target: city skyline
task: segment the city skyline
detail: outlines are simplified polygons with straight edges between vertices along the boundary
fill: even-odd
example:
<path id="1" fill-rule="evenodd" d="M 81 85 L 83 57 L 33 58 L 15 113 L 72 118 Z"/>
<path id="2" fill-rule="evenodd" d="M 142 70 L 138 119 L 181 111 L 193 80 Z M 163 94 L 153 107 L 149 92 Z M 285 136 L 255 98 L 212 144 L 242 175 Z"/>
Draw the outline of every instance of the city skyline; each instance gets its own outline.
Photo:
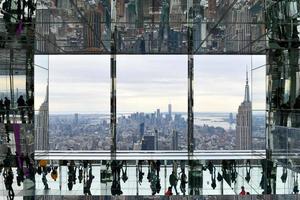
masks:
<path id="1" fill-rule="evenodd" d="M 157 56 L 146 56 L 141 55 L 137 56 L 118 56 L 117 69 L 117 113 L 145 112 L 150 113 L 159 108 L 167 112 L 168 108 L 168 104 L 172 104 L 172 110 L 175 112 L 187 112 L 187 66 L 187 56 L 165 56 L 161 55 Z M 110 56 L 96 56 L 102 59 L 93 59 L 95 56 L 78 55 L 69 60 L 69 56 L 49 56 L 49 110 L 51 114 L 61 114 L 82 113 L 84 114 L 109 113 L 110 105 Z M 194 112 L 235 112 L 243 98 L 243 89 L 246 67 L 250 68 L 251 62 L 251 56 L 195 56 L 194 81 Z M 263 70 L 255 75 L 260 78 L 255 83 L 260 86 L 255 88 L 256 101 L 252 103 L 261 107 L 265 102 L 265 84 L 260 81 L 264 81 Z M 265 65 L 265 56 L 253 56 L 253 68 Z M 45 91 L 39 97 L 39 91 L 45 90 L 45 85 L 41 84 L 36 97 L 37 106 L 43 101 Z M 235 66 L 231 65 L 234 58 Z M 45 73 L 44 80 L 48 80 Z"/>

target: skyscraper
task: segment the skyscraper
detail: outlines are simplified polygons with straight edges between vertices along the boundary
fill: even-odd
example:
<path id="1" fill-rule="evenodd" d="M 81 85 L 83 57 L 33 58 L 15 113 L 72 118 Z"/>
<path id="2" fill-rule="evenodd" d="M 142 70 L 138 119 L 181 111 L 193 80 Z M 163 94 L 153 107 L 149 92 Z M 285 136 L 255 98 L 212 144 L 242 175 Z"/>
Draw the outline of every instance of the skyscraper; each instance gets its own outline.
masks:
<path id="1" fill-rule="evenodd" d="M 155 150 L 159 150 L 158 142 L 159 136 L 158 130 L 156 128 L 155 131 Z"/>
<path id="2" fill-rule="evenodd" d="M 156 115 L 157 113 L 157 118 L 160 118 L 161 117 L 160 113 L 160 109 L 157 109 Z"/>
<path id="3" fill-rule="evenodd" d="M 98 9 L 96 10 L 87 11 L 86 14 L 88 22 L 85 24 L 84 25 L 84 42 L 85 48 L 94 49 L 92 48 L 98 49 L 102 48 L 101 45 L 100 41 L 101 39 L 101 34 L 104 28 L 104 24 L 102 22 L 101 24 L 102 15 L 101 10 Z"/>
<path id="4" fill-rule="evenodd" d="M 252 148 L 252 104 L 250 100 L 249 92 L 248 77 L 248 71 L 246 74 L 246 78 L 245 93 L 244 100 L 241 104 L 238 109 L 238 113 L 236 118 L 237 122 L 236 129 L 236 148 L 240 150 L 248 150 Z"/>
<path id="5" fill-rule="evenodd" d="M 141 150 L 155 150 L 155 136 L 151 135 L 146 135 L 143 137 Z"/>
<path id="6" fill-rule="evenodd" d="M 172 115 L 172 105 L 170 103 L 168 106 L 168 111 L 169 115 Z"/>
<path id="7" fill-rule="evenodd" d="M 35 139 L 35 149 L 38 150 L 49 150 L 48 123 L 48 88 L 47 86 L 46 92 L 46 96 L 44 101 L 41 105 L 39 109 L 39 113 L 37 117 L 36 123 L 36 127 L 35 134 L 36 132 Z"/>
<path id="8" fill-rule="evenodd" d="M 172 140 L 172 150 L 178 150 L 178 131 L 174 130 L 173 129 Z"/>
<path id="9" fill-rule="evenodd" d="M 74 124 L 77 125 L 78 125 L 78 113 L 75 113 L 74 116 Z"/>
<path id="10" fill-rule="evenodd" d="M 141 123 L 139 127 L 140 129 L 140 139 L 142 139 L 144 135 L 144 131 L 145 127 L 144 121 L 143 123 Z"/>

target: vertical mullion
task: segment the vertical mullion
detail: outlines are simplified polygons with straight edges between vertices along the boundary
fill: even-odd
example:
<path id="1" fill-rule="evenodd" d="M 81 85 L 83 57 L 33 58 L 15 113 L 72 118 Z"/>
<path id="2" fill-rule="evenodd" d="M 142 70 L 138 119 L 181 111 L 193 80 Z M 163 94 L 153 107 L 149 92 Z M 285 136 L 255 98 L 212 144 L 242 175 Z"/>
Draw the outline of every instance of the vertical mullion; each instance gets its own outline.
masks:
<path id="1" fill-rule="evenodd" d="M 111 121 L 110 123 L 111 129 L 110 128 L 111 134 L 111 149 L 110 147 L 111 153 L 111 160 L 115 160 L 116 158 L 116 37 L 117 33 L 116 22 L 116 0 L 111 0 L 111 60 L 110 65 L 111 71 L 110 69 L 111 79 L 111 99 L 110 103 Z"/>
<path id="2" fill-rule="evenodd" d="M 193 129 L 194 124 L 193 105 L 193 89 L 194 69 L 193 46 L 193 17 L 191 16 L 193 12 L 193 1 L 187 0 L 187 11 L 188 39 L 188 119 L 187 117 L 188 123 L 188 160 L 193 155 L 194 147 L 194 133 Z"/>

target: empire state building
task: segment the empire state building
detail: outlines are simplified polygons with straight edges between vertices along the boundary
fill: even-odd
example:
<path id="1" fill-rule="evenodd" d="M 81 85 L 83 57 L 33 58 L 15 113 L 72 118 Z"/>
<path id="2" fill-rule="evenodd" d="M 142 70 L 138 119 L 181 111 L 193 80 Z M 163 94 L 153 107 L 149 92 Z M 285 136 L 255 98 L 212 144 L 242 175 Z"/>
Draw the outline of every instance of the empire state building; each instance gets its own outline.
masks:
<path id="1" fill-rule="evenodd" d="M 42 104 L 39 109 L 39 113 L 37 117 L 36 123 L 35 138 L 35 150 L 49 150 L 49 142 L 48 129 L 49 123 L 48 125 L 49 120 L 48 103 L 48 96 L 49 94 L 48 87 L 47 85 L 46 96 L 44 101 Z"/>
<path id="2" fill-rule="evenodd" d="M 250 100 L 249 92 L 248 77 L 248 71 L 246 74 L 246 78 L 245 93 L 244 100 L 240 105 L 238 109 L 238 113 L 236 119 L 237 119 L 236 132 L 236 149 L 241 150 L 248 150 L 252 149 L 252 104 Z"/>

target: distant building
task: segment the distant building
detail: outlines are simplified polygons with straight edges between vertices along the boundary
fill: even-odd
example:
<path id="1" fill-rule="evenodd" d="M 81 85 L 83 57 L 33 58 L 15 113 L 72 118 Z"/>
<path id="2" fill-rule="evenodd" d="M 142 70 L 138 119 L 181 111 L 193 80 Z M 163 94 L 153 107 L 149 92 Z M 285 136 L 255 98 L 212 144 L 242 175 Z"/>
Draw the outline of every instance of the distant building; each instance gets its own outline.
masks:
<path id="1" fill-rule="evenodd" d="M 35 133 L 36 133 L 35 138 L 35 150 L 49 150 L 49 145 L 48 126 L 49 117 L 48 110 L 48 88 L 47 86 L 46 96 L 44 101 L 41 105 L 39 109 L 39 112 L 37 116 L 36 124 L 36 128 Z"/>
<path id="2" fill-rule="evenodd" d="M 140 139 L 142 139 L 144 135 L 145 127 L 145 123 L 143 123 L 145 122 L 141 123 L 139 127 L 140 131 Z"/>
<path id="3" fill-rule="evenodd" d="M 78 113 L 75 113 L 74 116 L 74 124 L 77 125 L 78 125 Z"/>
<path id="4" fill-rule="evenodd" d="M 155 150 L 155 136 L 151 135 L 146 135 L 143 137 L 141 150 Z"/>
<path id="5" fill-rule="evenodd" d="M 168 104 L 168 119 L 172 120 L 172 105 L 170 104 Z"/>
<path id="6" fill-rule="evenodd" d="M 158 140 L 159 138 L 159 134 L 157 129 L 155 129 L 155 150 L 159 150 Z"/>
<path id="7" fill-rule="evenodd" d="M 161 116 L 160 111 L 160 110 L 161 109 L 157 109 L 157 114 L 156 112 L 157 115 L 158 120 Z"/>
<path id="8" fill-rule="evenodd" d="M 174 130 L 173 129 L 172 140 L 172 150 L 178 150 L 179 149 L 178 146 L 178 131 Z"/>
<path id="9" fill-rule="evenodd" d="M 234 121 L 233 114 L 231 112 L 229 115 L 229 122 L 230 124 L 234 123 Z"/>
<path id="10" fill-rule="evenodd" d="M 244 100 L 241 104 L 238 109 L 238 113 L 236 119 L 237 119 L 236 130 L 236 148 L 240 150 L 247 150 L 252 149 L 252 104 L 250 100 L 249 92 L 248 77 L 248 71 L 246 77 L 245 93 Z"/>

